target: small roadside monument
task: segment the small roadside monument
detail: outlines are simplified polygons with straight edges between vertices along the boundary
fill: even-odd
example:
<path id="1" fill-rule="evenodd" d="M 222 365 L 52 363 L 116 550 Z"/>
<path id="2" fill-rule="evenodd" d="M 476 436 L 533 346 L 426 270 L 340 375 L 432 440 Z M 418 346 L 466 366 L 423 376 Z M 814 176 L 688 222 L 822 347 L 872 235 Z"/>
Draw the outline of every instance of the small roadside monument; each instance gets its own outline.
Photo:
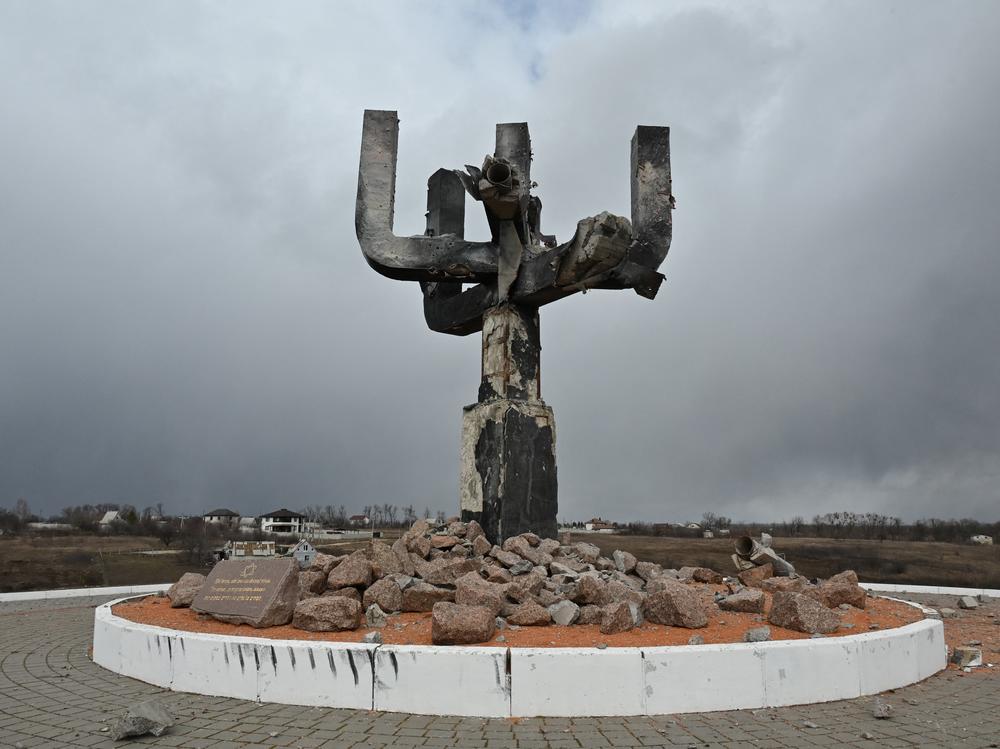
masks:
<path id="1" fill-rule="evenodd" d="M 211 615 L 215 619 L 234 624 L 246 624 L 258 628 L 282 625 L 290 622 L 299 596 L 299 564 L 293 557 L 234 559 L 217 562 L 191 604 L 192 611 Z"/>
<path id="2" fill-rule="evenodd" d="M 374 270 L 392 279 L 420 282 L 426 322 L 432 331 L 462 336 L 482 331 L 482 374 L 477 403 L 464 407 L 461 444 L 460 505 L 462 521 L 477 520 L 493 544 L 528 531 L 554 539 L 557 531 L 557 487 L 554 415 L 541 396 L 539 307 L 589 289 L 632 289 L 641 296 L 653 299 L 664 277 L 657 270 L 670 249 L 674 200 L 671 188 L 669 127 L 638 126 L 631 143 L 631 220 L 605 212 L 579 221 L 573 238 L 561 244 L 541 230 L 541 199 L 531 194 L 531 147 L 527 123 L 498 123 L 494 151 L 479 167 L 467 166 L 465 171 L 439 169 L 428 180 L 426 234 L 402 238 L 393 234 L 393 221 L 399 122 L 396 111 L 365 110 L 356 207 L 356 232 L 365 258 Z M 464 239 L 465 192 L 484 205 L 491 233 L 489 242 Z"/>

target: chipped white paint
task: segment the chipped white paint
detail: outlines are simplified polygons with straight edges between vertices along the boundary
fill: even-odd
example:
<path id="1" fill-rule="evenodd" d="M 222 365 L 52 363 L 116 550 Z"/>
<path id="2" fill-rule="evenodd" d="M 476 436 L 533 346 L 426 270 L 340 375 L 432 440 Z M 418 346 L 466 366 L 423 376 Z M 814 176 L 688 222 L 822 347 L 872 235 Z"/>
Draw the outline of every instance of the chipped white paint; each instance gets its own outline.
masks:
<path id="1" fill-rule="evenodd" d="M 581 716 L 660 714 L 779 706 L 836 700 L 881 692 L 923 680 L 945 667 L 947 654 L 941 620 L 927 619 L 898 628 L 841 637 L 740 644 L 639 648 L 562 648 L 540 649 L 519 648 L 391 646 L 224 636 L 184 632 L 130 622 L 112 614 L 114 602 L 96 608 L 94 632 L 94 662 L 110 670 L 173 690 L 278 703 L 483 717 Z"/>
<path id="2" fill-rule="evenodd" d="M 507 672 L 507 649 L 496 647 L 460 647 L 383 645 L 375 652 L 375 676 L 374 709 L 399 712 L 490 717 L 506 717 L 511 714 L 510 695 L 510 676 Z"/>
<path id="3" fill-rule="evenodd" d="M 180 631 L 131 622 L 115 615 L 111 609 L 119 600 L 96 607 L 93 661 L 110 670 L 171 690 L 284 704 L 323 706 L 370 710 L 373 697 L 373 653 L 377 646 L 360 643 L 318 642 L 247 637 L 232 637 Z"/>

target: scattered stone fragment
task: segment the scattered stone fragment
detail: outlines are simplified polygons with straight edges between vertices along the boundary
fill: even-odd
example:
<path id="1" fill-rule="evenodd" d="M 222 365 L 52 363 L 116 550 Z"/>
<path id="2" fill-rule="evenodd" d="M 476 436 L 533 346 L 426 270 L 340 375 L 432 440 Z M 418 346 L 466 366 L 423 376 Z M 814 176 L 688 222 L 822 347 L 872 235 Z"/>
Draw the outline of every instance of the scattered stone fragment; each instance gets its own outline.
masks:
<path id="1" fill-rule="evenodd" d="M 938 610 L 941 618 L 960 618 L 959 612 L 952 608 L 944 607 Z"/>
<path id="2" fill-rule="evenodd" d="M 827 583 L 846 583 L 855 586 L 859 584 L 858 576 L 854 570 L 846 570 L 832 576 L 826 580 Z"/>
<path id="3" fill-rule="evenodd" d="M 975 596 L 963 596 L 958 599 L 957 604 L 958 608 L 963 609 L 978 609 L 979 603 Z"/>
<path id="4" fill-rule="evenodd" d="M 355 587 L 347 587 L 334 590 L 328 590 L 323 593 L 322 596 L 327 597 L 346 597 L 357 601 L 360 603 L 362 599 L 361 593 Z"/>
<path id="5" fill-rule="evenodd" d="M 641 610 L 637 604 L 625 601 L 607 604 L 603 609 L 600 630 L 604 634 L 613 634 L 628 631 L 641 624 Z"/>
<path id="6" fill-rule="evenodd" d="M 387 615 L 377 603 L 373 603 L 365 610 L 365 620 L 367 628 L 381 628 L 385 626 L 387 622 Z"/>
<path id="7" fill-rule="evenodd" d="M 343 596 L 324 596 L 300 601 L 296 606 L 292 620 L 292 627 L 309 631 L 340 631 L 355 630 L 360 626 L 362 618 L 362 606 L 357 600 Z"/>
<path id="8" fill-rule="evenodd" d="M 983 666 L 982 652 L 980 648 L 972 647 L 961 646 L 955 647 L 949 662 L 961 668 Z"/>
<path id="9" fill-rule="evenodd" d="M 462 605 L 481 606 L 490 610 L 494 616 L 500 614 L 504 602 L 503 587 L 487 581 L 480 576 L 478 572 L 470 572 L 456 580 L 455 602 Z"/>
<path id="10" fill-rule="evenodd" d="M 571 546 L 582 562 L 595 565 L 601 556 L 600 549 L 595 545 L 584 542 L 579 542 Z"/>
<path id="11" fill-rule="evenodd" d="M 839 617 L 820 603 L 805 595 L 791 592 L 778 592 L 774 594 L 768 620 L 773 625 L 808 633 L 833 633 L 841 626 Z"/>
<path id="12" fill-rule="evenodd" d="M 662 566 L 658 564 L 648 562 L 638 561 L 635 566 L 635 574 L 645 581 L 648 581 L 663 574 Z"/>
<path id="13" fill-rule="evenodd" d="M 403 592 L 402 612 L 424 612 L 431 611 L 436 603 L 444 601 L 454 601 L 455 591 L 437 587 L 421 581 L 415 583 Z"/>
<path id="14" fill-rule="evenodd" d="M 848 606 L 864 610 L 866 606 L 867 596 L 866 591 L 857 585 L 845 581 L 841 582 L 828 581 L 816 587 L 807 589 L 803 592 L 829 608 L 834 608 Z"/>
<path id="15" fill-rule="evenodd" d="M 762 613 L 764 609 L 766 597 L 760 589 L 746 588 L 738 592 L 723 598 L 718 604 L 721 610 L 727 611 L 749 613 Z"/>
<path id="16" fill-rule="evenodd" d="M 608 643 L 600 642 L 595 645 L 596 650 L 597 649 L 602 650 L 607 649 L 608 645 L 606 644 Z"/>
<path id="17" fill-rule="evenodd" d="M 603 611 L 601 606 L 589 604 L 580 606 L 579 617 L 575 623 L 581 625 L 595 625 L 600 624 L 603 616 Z"/>
<path id="18" fill-rule="evenodd" d="M 509 571 L 513 576 L 523 575 L 532 571 L 534 567 L 530 561 L 526 560 L 522 560 L 510 566 Z"/>
<path id="19" fill-rule="evenodd" d="M 771 638 L 771 631 L 769 627 L 765 626 L 762 627 L 752 628 L 746 631 L 743 636 L 743 642 L 752 643 L 769 641 Z"/>
<path id="20" fill-rule="evenodd" d="M 645 618 L 654 623 L 691 628 L 698 628 L 707 626 L 708 618 L 699 596 L 695 592 L 681 584 L 675 584 L 647 596 L 644 605 L 644 612 Z"/>
<path id="21" fill-rule="evenodd" d="M 369 548 L 370 560 L 372 563 L 373 573 L 373 577 L 380 578 L 388 574 L 404 572 L 404 563 L 394 549 L 379 539 L 373 539 L 370 544 Z"/>
<path id="22" fill-rule="evenodd" d="M 298 577 L 299 593 L 299 598 L 305 598 L 320 595 L 326 590 L 327 582 L 327 575 L 320 570 L 309 569 L 299 573 Z"/>
<path id="23" fill-rule="evenodd" d="M 567 600 L 561 600 L 547 607 L 550 615 L 554 623 L 561 626 L 568 626 L 574 623 L 579 617 L 579 606 L 572 602 Z"/>
<path id="24" fill-rule="evenodd" d="M 764 581 L 774 576 L 772 563 L 765 563 L 765 564 L 740 572 L 737 576 L 739 580 L 744 586 L 757 588 L 761 586 Z"/>
<path id="25" fill-rule="evenodd" d="M 892 705 L 887 702 L 877 695 L 874 699 L 872 711 L 873 717 L 877 719 L 887 719 L 892 717 Z"/>
<path id="26" fill-rule="evenodd" d="M 811 729 L 816 729 L 820 727 L 812 721 L 803 721 L 803 727 Z"/>
<path id="27" fill-rule="evenodd" d="M 180 579 L 167 590 L 166 595 L 170 600 L 172 608 L 189 607 L 197 594 L 201 589 L 206 579 L 204 575 L 197 573 L 192 573 L 188 572 L 183 574 Z"/>
<path id="28" fill-rule="evenodd" d="M 453 585 L 458 578 L 470 572 L 480 570 L 481 562 L 475 559 L 456 559 L 440 558 L 429 562 L 423 561 L 415 562 L 417 574 L 426 582 L 435 585 Z"/>
<path id="29" fill-rule="evenodd" d="M 698 634 L 693 634 L 689 639 L 687 644 L 690 646 L 693 645 L 703 645 L 705 641 L 702 635 Z"/>
<path id="30" fill-rule="evenodd" d="M 326 577 L 335 566 L 337 566 L 346 556 L 337 556 L 326 554 L 318 551 L 311 564 L 310 570 L 322 572 Z"/>
<path id="31" fill-rule="evenodd" d="M 432 611 L 432 642 L 437 645 L 456 645 L 486 642 L 492 639 L 495 633 L 495 616 L 488 608 L 477 606 L 461 605 L 444 601 L 434 604 Z"/>
<path id="32" fill-rule="evenodd" d="M 619 572 L 626 573 L 632 572 L 635 568 L 637 563 L 636 557 L 627 551 L 615 550 L 612 555 L 616 568 Z"/>
<path id="33" fill-rule="evenodd" d="M 480 533 L 480 535 L 475 536 L 472 541 L 472 549 L 474 554 L 478 556 L 486 556 L 492 547 L 486 537 Z"/>
<path id="34" fill-rule="evenodd" d="M 541 626 L 548 625 L 553 619 L 546 608 L 532 601 L 528 601 L 517 606 L 511 615 L 507 617 L 509 623 L 520 626 Z"/>
<path id="35" fill-rule="evenodd" d="M 137 704 L 127 709 L 124 714 L 111 725 L 109 729 L 110 738 L 115 741 L 119 741 L 125 738 L 150 734 L 159 738 L 175 721 L 174 716 L 160 700 L 152 699 Z"/>
<path id="36" fill-rule="evenodd" d="M 329 573 L 327 583 L 329 588 L 336 589 L 347 587 L 359 587 L 363 588 L 371 585 L 373 578 L 373 568 L 371 562 L 360 551 L 352 554 L 339 564 Z"/>
<path id="37" fill-rule="evenodd" d="M 760 587 L 764 590 L 771 593 L 782 592 L 788 592 L 801 593 L 807 589 L 809 585 L 808 581 L 804 578 L 796 576 L 794 577 L 772 577 L 765 580 L 761 583 Z"/>
<path id="38" fill-rule="evenodd" d="M 578 579 L 576 585 L 575 592 L 572 596 L 572 600 L 581 605 L 596 605 L 601 606 L 609 602 L 607 587 L 598 577 L 590 575 L 585 575 Z"/>
<path id="39" fill-rule="evenodd" d="M 374 632 L 370 632 L 364 635 L 362 639 L 362 643 L 373 644 L 383 644 L 383 638 L 381 632 L 375 631 Z"/>

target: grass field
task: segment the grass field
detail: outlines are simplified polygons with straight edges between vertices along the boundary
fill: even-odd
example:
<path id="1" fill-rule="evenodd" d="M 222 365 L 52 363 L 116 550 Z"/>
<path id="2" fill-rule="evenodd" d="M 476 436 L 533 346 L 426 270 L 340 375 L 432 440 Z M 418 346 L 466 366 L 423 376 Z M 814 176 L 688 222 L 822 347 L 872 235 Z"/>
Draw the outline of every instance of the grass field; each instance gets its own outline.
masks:
<path id="1" fill-rule="evenodd" d="M 175 582 L 186 571 L 207 573 L 211 565 L 193 563 L 187 553 L 148 555 L 124 552 L 139 550 L 164 550 L 157 538 L 81 535 L 56 537 L 21 537 L 0 539 L 0 592 L 79 587 Z M 808 538 L 775 538 L 774 545 L 804 576 L 825 577 L 845 569 L 855 569 L 862 581 L 1000 588 L 1000 546 L 988 547 L 922 542 L 841 540 Z M 708 566 L 728 574 L 734 571 L 730 557 L 733 541 L 726 539 L 693 539 L 593 534 L 574 534 L 571 538 L 597 544 L 607 556 L 617 549 L 629 551 L 640 559 L 657 562 L 667 567 Z M 319 545 L 323 552 L 342 555 L 366 546 L 367 540 L 348 540 Z M 382 538 L 390 544 L 397 533 Z"/>
<path id="2" fill-rule="evenodd" d="M 164 550 L 162 543 L 153 537 L 79 535 L 75 536 L 25 536 L 0 539 L 0 592 L 97 586 L 157 583 L 175 580 L 186 571 L 206 571 L 203 567 L 190 563 L 189 555 L 184 553 L 149 556 L 126 552 L 140 550 Z"/>
<path id="3" fill-rule="evenodd" d="M 1000 588 L 1000 546 L 980 546 L 925 542 L 846 540 L 811 538 L 775 538 L 773 544 L 775 549 L 792 563 L 800 574 L 810 577 L 826 577 L 846 569 L 854 569 L 862 581 L 872 582 Z M 594 543 L 608 556 L 615 548 L 631 552 L 641 559 L 676 568 L 686 565 L 711 567 L 729 575 L 735 571 L 730 557 L 734 547 L 731 539 L 698 539 L 590 534 L 575 534 L 572 539 Z"/>

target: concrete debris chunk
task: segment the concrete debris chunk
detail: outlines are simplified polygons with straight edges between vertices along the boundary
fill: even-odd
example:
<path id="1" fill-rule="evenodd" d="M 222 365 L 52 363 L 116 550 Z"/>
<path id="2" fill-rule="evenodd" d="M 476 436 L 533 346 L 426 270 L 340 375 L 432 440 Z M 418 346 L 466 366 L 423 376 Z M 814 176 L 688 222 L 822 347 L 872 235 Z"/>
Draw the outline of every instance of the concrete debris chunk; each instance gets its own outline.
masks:
<path id="1" fill-rule="evenodd" d="M 872 710 L 873 717 L 877 719 L 887 719 L 891 718 L 893 709 L 891 704 L 890 704 L 877 695 L 874 699 Z"/>
<path id="2" fill-rule="evenodd" d="M 365 614 L 366 627 L 375 629 L 384 627 L 387 622 L 387 615 L 376 602 L 367 607 Z"/>
<path id="3" fill-rule="evenodd" d="M 963 596 L 958 599 L 957 604 L 958 608 L 971 610 L 972 609 L 977 609 L 979 605 L 978 600 L 973 596 Z"/>
<path id="4" fill-rule="evenodd" d="M 762 627 L 752 628 L 746 631 L 743 636 L 743 642 L 750 643 L 763 642 L 771 640 L 771 631 L 769 627 L 764 626 Z"/>
<path id="5" fill-rule="evenodd" d="M 109 735 L 112 740 L 119 741 L 125 738 L 141 736 L 147 734 L 159 737 L 170 727 L 174 725 L 175 717 L 160 700 L 152 699 L 137 704 L 127 709 L 121 718 L 117 719 L 110 727 Z"/>
<path id="6" fill-rule="evenodd" d="M 562 600 L 554 604 L 548 606 L 548 611 L 554 623 L 561 626 L 568 626 L 574 623 L 578 619 L 580 608 L 574 603 L 567 600 Z"/>
<path id="7" fill-rule="evenodd" d="M 982 649 L 975 647 L 964 646 L 954 647 L 953 653 L 950 659 L 951 663 L 961 668 L 983 666 Z"/>

